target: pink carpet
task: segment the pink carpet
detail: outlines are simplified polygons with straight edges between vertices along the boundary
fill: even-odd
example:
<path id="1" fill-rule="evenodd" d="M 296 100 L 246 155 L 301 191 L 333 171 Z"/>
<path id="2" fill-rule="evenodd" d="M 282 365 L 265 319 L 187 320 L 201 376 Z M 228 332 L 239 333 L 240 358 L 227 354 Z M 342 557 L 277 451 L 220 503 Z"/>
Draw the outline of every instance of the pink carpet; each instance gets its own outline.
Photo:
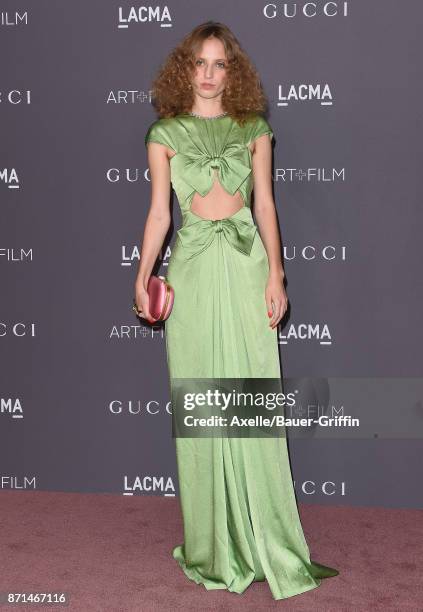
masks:
<path id="1" fill-rule="evenodd" d="M 0 606 L 1 612 L 22 610 L 129 611 L 145 612 L 182 610 L 209 611 L 254 611 L 280 609 L 292 611 L 384 611 L 423 610 L 422 569 L 423 531 L 423 510 L 348 507 L 300 506 L 302 522 L 313 560 L 338 568 L 340 575 L 326 580 L 316 589 L 285 600 L 274 601 L 266 582 L 254 583 L 241 595 L 220 590 L 210 591 L 188 580 L 171 555 L 172 546 L 183 542 L 178 498 L 146 497 L 129 497 L 107 494 L 82 494 L 39 492 L 2 491 L 0 495 L 1 509 L 1 591 L 64 591 L 70 594 L 69 607 Z"/>

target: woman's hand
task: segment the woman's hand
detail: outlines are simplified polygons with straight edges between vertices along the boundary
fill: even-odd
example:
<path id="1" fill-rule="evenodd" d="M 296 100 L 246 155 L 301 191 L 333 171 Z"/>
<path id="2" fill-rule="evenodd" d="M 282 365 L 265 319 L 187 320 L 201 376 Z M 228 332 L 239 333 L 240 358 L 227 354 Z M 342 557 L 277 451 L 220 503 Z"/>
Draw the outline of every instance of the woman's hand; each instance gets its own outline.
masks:
<path id="1" fill-rule="evenodd" d="M 269 323 L 269 327 L 275 328 L 287 310 L 288 300 L 286 292 L 284 287 L 283 280 L 280 276 L 269 274 L 269 275 L 265 291 L 265 297 L 268 314 L 270 318 Z"/>
<path id="2" fill-rule="evenodd" d="M 138 310 L 141 311 L 138 316 L 142 317 L 151 323 L 154 323 L 155 321 L 151 316 L 149 309 L 149 297 L 148 293 L 144 287 L 136 285 L 135 288 L 135 299 Z"/>

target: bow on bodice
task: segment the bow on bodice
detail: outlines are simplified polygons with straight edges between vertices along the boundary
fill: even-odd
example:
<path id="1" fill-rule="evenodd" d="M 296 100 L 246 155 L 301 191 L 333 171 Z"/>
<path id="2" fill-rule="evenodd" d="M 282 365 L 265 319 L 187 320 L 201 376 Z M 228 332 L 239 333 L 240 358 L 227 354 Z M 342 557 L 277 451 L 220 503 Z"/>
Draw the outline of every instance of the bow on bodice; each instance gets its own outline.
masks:
<path id="1" fill-rule="evenodd" d="M 213 185 L 215 168 L 218 170 L 218 179 L 225 190 L 233 196 L 252 171 L 249 162 L 247 147 L 236 144 L 226 145 L 220 155 L 212 155 L 206 151 L 202 151 L 200 147 L 194 148 L 187 153 L 178 153 L 172 157 L 172 171 L 175 176 L 179 177 L 203 197 L 209 192 Z"/>
<path id="2" fill-rule="evenodd" d="M 243 208 L 234 215 L 226 218 L 213 220 L 201 218 L 188 212 L 188 222 L 180 228 L 177 233 L 186 255 L 186 259 L 190 259 L 199 254 L 212 244 L 217 235 L 221 233 L 232 247 L 246 255 L 250 255 L 257 227 L 252 221 L 241 219 L 242 213 L 250 214 L 248 208 Z"/>

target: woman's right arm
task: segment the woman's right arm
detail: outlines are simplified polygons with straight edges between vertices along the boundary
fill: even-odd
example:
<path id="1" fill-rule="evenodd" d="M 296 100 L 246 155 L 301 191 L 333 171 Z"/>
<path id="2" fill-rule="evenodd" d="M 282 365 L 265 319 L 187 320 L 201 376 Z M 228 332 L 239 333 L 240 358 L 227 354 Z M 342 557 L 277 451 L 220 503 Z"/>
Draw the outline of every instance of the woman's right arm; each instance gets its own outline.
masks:
<path id="1" fill-rule="evenodd" d="M 150 171 L 151 191 L 151 202 L 144 229 L 140 254 L 140 260 L 135 285 L 135 298 L 138 309 L 142 311 L 142 317 L 153 323 L 149 310 L 149 301 L 147 291 L 147 284 L 153 268 L 171 223 L 170 206 L 170 193 L 171 189 L 169 156 L 167 146 L 154 142 L 149 142 L 147 148 L 148 163 Z"/>

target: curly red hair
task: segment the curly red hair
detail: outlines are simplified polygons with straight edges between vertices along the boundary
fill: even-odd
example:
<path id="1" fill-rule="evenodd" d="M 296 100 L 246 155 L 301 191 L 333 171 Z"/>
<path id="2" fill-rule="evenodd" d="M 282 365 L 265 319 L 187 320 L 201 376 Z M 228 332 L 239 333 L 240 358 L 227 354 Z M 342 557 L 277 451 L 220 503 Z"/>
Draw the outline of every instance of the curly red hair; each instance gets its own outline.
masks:
<path id="1" fill-rule="evenodd" d="M 242 124 L 252 116 L 265 112 L 267 108 L 267 101 L 257 71 L 251 61 L 230 29 L 224 24 L 211 20 L 199 25 L 190 32 L 166 58 L 152 84 L 153 103 L 160 117 L 173 117 L 178 114 L 191 112 L 194 102 L 194 94 L 191 85 L 191 78 L 195 70 L 195 54 L 201 47 L 204 40 L 212 36 L 218 38 L 223 44 L 226 52 L 227 62 L 227 83 L 222 95 L 222 108 L 235 120 Z"/>

